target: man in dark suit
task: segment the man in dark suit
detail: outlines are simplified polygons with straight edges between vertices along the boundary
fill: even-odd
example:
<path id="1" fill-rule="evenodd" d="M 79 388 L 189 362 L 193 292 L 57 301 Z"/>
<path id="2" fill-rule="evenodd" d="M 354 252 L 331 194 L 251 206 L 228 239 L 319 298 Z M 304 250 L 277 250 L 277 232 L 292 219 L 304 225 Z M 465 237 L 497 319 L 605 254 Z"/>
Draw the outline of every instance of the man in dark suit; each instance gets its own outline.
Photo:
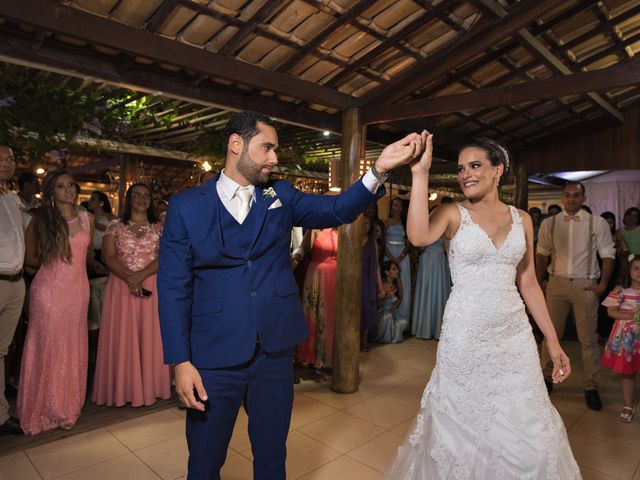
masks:
<path id="1" fill-rule="evenodd" d="M 324 228 L 350 222 L 383 194 L 383 183 L 390 170 L 422 154 L 427 134 L 412 134 L 386 148 L 367 174 L 341 195 L 332 197 L 303 194 L 286 181 L 269 182 L 271 169 L 277 164 L 278 136 L 270 118 L 253 112 L 240 112 L 232 117 L 224 131 L 225 169 L 202 186 L 178 194 L 171 199 L 160 247 L 158 279 L 159 306 L 165 362 L 175 366 L 176 390 L 181 400 L 188 408 L 186 430 L 189 452 L 189 480 L 219 479 L 239 408 L 243 404 L 249 418 L 249 432 L 254 460 L 254 478 L 260 480 L 285 479 L 286 442 L 293 398 L 292 361 L 295 345 L 308 335 L 298 291 L 290 265 L 290 233 L 293 225 L 309 228 Z"/>

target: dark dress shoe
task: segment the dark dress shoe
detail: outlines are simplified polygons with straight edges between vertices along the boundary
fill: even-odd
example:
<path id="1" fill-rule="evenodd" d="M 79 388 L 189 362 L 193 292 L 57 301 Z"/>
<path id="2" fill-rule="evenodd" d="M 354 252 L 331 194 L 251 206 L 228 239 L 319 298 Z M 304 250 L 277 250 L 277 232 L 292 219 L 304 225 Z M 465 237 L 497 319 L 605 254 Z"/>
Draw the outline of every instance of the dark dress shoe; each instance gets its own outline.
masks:
<path id="1" fill-rule="evenodd" d="M 545 378 L 544 381 L 548 394 L 551 394 L 553 390 L 554 386 L 554 385 L 552 381 Z"/>
<path id="2" fill-rule="evenodd" d="M 0 427 L 0 435 L 20 435 L 24 433 L 20 427 L 19 420 L 13 417 L 9 417 Z"/>
<path id="3" fill-rule="evenodd" d="M 600 411 L 603 406 L 602 402 L 600 398 L 598 390 L 595 389 L 585 390 L 585 398 L 587 407 L 592 410 L 596 411 Z"/>

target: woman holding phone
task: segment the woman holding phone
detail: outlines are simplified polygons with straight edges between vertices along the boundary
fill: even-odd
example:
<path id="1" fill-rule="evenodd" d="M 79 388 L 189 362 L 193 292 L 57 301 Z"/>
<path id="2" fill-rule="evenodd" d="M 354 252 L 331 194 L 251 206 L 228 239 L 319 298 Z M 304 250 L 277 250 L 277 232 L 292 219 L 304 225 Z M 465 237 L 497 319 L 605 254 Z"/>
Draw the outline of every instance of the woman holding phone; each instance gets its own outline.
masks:
<path id="1" fill-rule="evenodd" d="M 159 324 L 156 289 L 157 255 L 163 226 L 155 217 L 150 190 L 145 184 L 135 183 L 126 191 L 123 218 L 114 220 L 109 225 L 103 238 L 102 259 L 111 272 L 103 301 L 103 310 L 92 400 L 98 404 L 122 406 L 129 402 L 133 406 L 151 405 L 159 398 L 170 399 L 170 369 L 163 362 L 163 355 Z"/>

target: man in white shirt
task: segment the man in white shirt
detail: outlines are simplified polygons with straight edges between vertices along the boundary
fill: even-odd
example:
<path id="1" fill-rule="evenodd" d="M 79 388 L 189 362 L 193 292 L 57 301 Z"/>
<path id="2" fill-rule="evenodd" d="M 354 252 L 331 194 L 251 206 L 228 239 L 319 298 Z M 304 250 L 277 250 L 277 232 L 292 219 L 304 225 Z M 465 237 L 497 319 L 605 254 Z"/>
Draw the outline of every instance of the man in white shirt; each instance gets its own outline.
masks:
<path id="1" fill-rule="evenodd" d="M 0 434 L 22 434 L 18 420 L 9 415 L 9 405 L 4 394 L 5 384 L 5 373 L 4 360 L 14 335 L 15 329 L 21 313 L 25 295 L 25 286 L 22 274 L 22 270 L 25 252 L 25 244 L 22 217 L 21 202 L 16 194 L 8 190 L 8 181 L 13 177 L 15 170 L 15 162 L 12 150 L 6 146 L 0 145 Z"/>
<path id="2" fill-rule="evenodd" d="M 585 198 L 585 188 L 580 182 L 570 182 L 565 185 L 562 195 L 563 211 L 544 220 L 539 228 L 536 261 L 536 269 L 538 280 L 542 287 L 545 270 L 550 274 L 545 291 L 547 307 L 559 338 L 563 335 L 569 310 L 573 310 L 578 338 L 581 345 L 585 379 L 584 383 L 586 404 L 590 409 L 598 411 L 603 407 L 598 392 L 598 386 L 600 350 L 597 341 L 597 319 L 599 299 L 604 292 L 613 270 L 615 258 L 615 247 L 608 225 L 603 218 L 591 215 L 581 208 Z M 551 374 L 552 364 L 545 344 L 542 348 L 542 368 L 548 390 L 552 391 Z M 598 254 L 602 260 L 602 273 L 598 264 Z"/>

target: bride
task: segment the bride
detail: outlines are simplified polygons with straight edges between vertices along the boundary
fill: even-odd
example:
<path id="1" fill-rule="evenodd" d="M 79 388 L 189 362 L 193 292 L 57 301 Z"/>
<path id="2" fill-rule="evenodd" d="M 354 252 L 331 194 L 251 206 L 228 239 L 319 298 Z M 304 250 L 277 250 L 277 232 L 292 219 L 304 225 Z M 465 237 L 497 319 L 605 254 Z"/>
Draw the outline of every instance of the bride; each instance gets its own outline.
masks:
<path id="1" fill-rule="evenodd" d="M 549 399 L 541 371 L 537 349 L 525 309 L 525 303 L 546 338 L 554 366 L 552 378 L 555 383 L 565 380 L 571 372 L 569 359 L 561 349 L 534 272 L 532 222 L 527 213 L 500 202 L 497 186 L 509 167 L 509 155 L 503 147 L 489 140 L 479 141 L 462 148 L 458 161 L 458 181 L 467 199 L 463 203 L 440 206 L 430 217 L 428 210 L 428 182 L 432 156 L 432 135 L 425 131 L 421 134 L 427 145 L 423 155 L 412 164 L 412 186 L 408 216 L 408 238 L 414 246 L 427 246 L 444 235 L 450 241 L 449 258 L 453 287 L 445 310 L 435 369 L 421 399 L 421 407 L 413 426 L 384 478 L 388 480 L 485 479 L 547 479 L 568 480 L 581 479 L 561 418 Z"/>

